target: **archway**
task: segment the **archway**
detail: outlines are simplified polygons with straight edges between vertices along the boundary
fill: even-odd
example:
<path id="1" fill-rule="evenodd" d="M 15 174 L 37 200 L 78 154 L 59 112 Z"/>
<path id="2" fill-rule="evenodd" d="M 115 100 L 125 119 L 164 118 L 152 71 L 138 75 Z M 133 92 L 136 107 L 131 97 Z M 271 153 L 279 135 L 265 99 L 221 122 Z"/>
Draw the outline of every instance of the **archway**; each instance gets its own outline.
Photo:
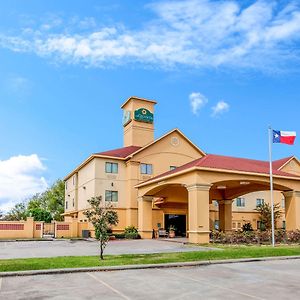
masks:
<path id="1" fill-rule="evenodd" d="M 251 199 L 251 195 L 255 196 L 255 192 L 268 191 L 270 190 L 269 182 L 256 180 L 224 180 L 213 183 L 210 192 L 210 199 L 218 202 L 218 215 L 219 229 L 226 232 L 235 229 L 241 229 L 242 223 L 250 223 L 254 229 L 257 229 L 257 225 L 258 213 L 254 211 L 256 207 L 253 206 L 254 200 L 252 203 L 246 202 L 243 196 L 248 195 L 248 200 Z M 276 202 L 280 203 L 281 197 L 275 194 L 277 190 L 283 193 L 290 191 L 289 187 L 275 183 L 274 187 Z M 236 199 L 235 208 L 235 212 L 233 209 L 233 200 Z M 239 214 L 238 220 L 234 217 Z M 240 207 L 238 212 L 236 207 Z M 278 198 L 280 198 L 278 202 Z"/>

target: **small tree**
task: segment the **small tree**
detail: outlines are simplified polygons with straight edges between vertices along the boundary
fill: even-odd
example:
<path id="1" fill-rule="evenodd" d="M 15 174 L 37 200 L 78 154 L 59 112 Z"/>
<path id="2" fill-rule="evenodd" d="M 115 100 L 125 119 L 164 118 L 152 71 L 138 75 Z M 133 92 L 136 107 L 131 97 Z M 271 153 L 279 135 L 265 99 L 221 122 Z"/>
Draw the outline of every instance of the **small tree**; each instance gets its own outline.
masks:
<path id="1" fill-rule="evenodd" d="M 271 218 L 271 205 L 267 203 L 262 203 L 264 204 L 259 205 L 256 209 L 260 214 L 259 218 L 262 224 L 262 228 L 267 229 L 265 230 L 271 229 L 272 225 Z M 282 212 L 280 209 L 280 204 L 278 203 L 276 204 L 274 204 L 274 224 L 276 224 L 276 221 L 281 217 L 282 213 Z"/>
<path id="2" fill-rule="evenodd" d="M 102 203 L 102 197 L 100 196 L 98 197 L 93 197 L 86 201 L 90 204 L 91 208 L 84 212 L 84 213 L 88 219 L 93 225 L 95 229 L 95 237 L 99 240 L 100 250 L 100 259 L 103 260 L 103 253 L 109 239 L 109 231 L 112 225 L 117 225 L 118 221 L 118 216 L 116 211 L 112 210 L 113 206 L 107 203 L 103 206 Z"/>

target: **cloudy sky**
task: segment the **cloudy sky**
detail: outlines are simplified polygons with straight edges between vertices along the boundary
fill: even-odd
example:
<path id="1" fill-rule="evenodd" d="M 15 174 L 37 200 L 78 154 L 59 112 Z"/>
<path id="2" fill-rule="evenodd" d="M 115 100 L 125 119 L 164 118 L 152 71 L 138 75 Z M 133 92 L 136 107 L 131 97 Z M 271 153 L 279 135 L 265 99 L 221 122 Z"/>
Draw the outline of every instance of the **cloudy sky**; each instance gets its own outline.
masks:
<path id="1" fill-rule="evenodd" d="M 0 3 L 0 209 L 5 209 L 37 192 L 42 191 L 55 180 L 64 176 L 91 153 L 122 146 L 121 105 L 130 95 L 158 100 L 155 115 L 156 138 L 175 127 L 179 128 L 201 148 L 206 152 L 268 160 L 267 137 L 267 128 L 269 124 L 278 129 L 300 131 L 299 115 L 300 109 L 299 54 L 300 34 L 300 1 L 219 1 L 201 0 L 179 1 L 135 1 L 125 0 L 55 1 L 11 0 Z M 300 156 L 299 143 L 293 147 L 274 145 L 274 158 L 295 154 Z"/>

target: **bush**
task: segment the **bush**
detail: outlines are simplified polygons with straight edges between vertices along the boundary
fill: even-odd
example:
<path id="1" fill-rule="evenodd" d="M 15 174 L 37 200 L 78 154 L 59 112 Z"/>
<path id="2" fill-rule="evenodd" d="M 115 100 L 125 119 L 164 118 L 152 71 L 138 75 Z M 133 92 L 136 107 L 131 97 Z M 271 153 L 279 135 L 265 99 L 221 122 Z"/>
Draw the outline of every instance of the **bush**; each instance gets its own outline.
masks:
<path id="1" fill-rule="evenodd" d="M 242 229 L 243 232 L 253 231 L 252 224 L 248 222 L 248 223 L 243 224 Z"/>
<path id="2" fill-rule="evenodd" d="M 270 244 L 272 239 L 271 232 L 270 230 L 262 231 L 247 231 L 239 232 L 241 231 L 234 232 L 230 232 L 226 233 L 217 231 L 212 231 L 210 235 L 211 242 L 215 243 L 228 244 Z M 300 230 L 291 231 L 279 230 L 275 230 L 275 239 L 276 243 L 286 243 L 284 244 L 300 243 Z"/>
<path id="3" fill-rule="evenodd" d="M 117 233 L 113 235 L 117 238 L 115 239 L 125 239 L 125 233 Z"/>
<path id="4" fill-rule="evenodd" d="M 138 231 L 136 227 L 132 226 L 127 226 L 124 231 L 125 237 L 127 239 L 138 239 L 139 237 Z"/>

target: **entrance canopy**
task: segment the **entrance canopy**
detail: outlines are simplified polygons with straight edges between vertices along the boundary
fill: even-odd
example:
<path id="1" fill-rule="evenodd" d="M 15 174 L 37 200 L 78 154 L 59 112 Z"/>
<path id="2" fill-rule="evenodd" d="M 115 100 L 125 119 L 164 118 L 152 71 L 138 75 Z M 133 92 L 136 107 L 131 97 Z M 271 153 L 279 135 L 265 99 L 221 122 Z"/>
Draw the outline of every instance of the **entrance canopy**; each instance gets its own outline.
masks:
<path id="1" fill-rule="evenodd" d="M 147 210 L 144 206 L 140 208 L 144 204 L 144 201 L 152 201 L 157 197 L 163 198 L 166 190 L 170 194 L 172 189 L 178 189 L 179 185 L 186 190 L 188 206 L 188 222 L 189 226 L 188 231 L 190 242 L 208 242 L 209 226 L 209 204 L 213 200 L 218 200 L 220 205 L 225 207 L 220 207 L 220 211 L 224 211 L 224 214 L 231 218 L 231 203 L 233 199 L 245 194 L 258 191 L 269 190 L 269 163 L 265 161 L 247 159 L 215 155 L 210 154 L 193 161 L 168 172 L 159 175 L 137 185 L 139 201 L 139 220 L 145 225 L 145 214 Z M 273 162 L 273 175 L 274 189 L 283 192 L 286 197 L 290 199 L 290 202 L 286 203 L 286 214 L 287 228 L 294 229 L 300 229 L 300 186 L 300 165 L 298 160 L 293 157 L 289 157 Z M 143 228 L 139 228 L 142 235 Z M 228 222 L 228 228 L 231 224 Z"/>

